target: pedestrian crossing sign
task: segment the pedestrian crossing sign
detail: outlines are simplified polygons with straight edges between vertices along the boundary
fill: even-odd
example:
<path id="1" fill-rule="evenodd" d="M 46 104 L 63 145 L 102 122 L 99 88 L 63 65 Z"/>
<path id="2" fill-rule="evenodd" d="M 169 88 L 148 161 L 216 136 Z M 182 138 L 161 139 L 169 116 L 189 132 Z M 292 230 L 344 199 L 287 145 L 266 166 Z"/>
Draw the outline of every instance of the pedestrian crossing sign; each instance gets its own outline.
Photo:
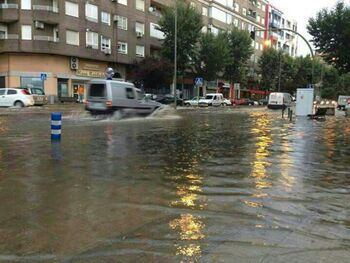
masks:
<path id="1" fill-rule="evenodd" d="M 203 84 L 203 78 L 198 77 L 196 78 L 195 79 L 195 85 L 198 86 L 202 86 Z"/>

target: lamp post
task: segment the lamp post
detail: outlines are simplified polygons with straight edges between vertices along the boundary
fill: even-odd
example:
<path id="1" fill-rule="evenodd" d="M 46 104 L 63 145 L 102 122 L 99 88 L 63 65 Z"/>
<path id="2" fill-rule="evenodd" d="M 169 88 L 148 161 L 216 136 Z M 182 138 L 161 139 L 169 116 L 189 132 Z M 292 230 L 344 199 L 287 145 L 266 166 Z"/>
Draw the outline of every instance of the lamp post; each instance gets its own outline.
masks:
<path id="1" fill-rule="evenodd" d="M 175 16 L 174 37 L 174 69 L 173 86 L 174 103 L 174 107 L 176 110 L 177 104 L 176 106 L 177 102 L 176 86 L 177 78 L 177 0 L 175 2 Z"/>

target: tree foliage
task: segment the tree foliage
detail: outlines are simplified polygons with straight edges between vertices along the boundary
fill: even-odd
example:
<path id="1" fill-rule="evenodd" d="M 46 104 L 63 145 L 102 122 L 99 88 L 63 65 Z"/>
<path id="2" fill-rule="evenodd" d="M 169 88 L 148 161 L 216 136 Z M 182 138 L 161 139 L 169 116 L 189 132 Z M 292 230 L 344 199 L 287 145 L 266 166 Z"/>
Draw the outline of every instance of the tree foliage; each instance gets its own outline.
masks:
<path id="1" fill-rule="evenodd" d="M 169 85 L 172 80 L 172 70 L 173 72 L 172 66 L 170 63 L 163 59 L 152 57 L 147 57 L 142 60 L 138 61 L 137 60 L 134 64 L 133 74 L 132 78 L 134 79 L 136 83 L 142 83 L 146 91 L 147 90 L 152 90 L 159 89 L 163 85 Z"/>
<path id="2" fill-rule="evenodd" d="M 224 75 L 231 83 L 236 82 L 241 82 L 246 80 L 247 68 L 247 62 L 253 53 L 253 50 L 251 46 L 252 41 L 248 32 L 240 30 L 233 26 L 229 31 L 226 32 L 226 36 L 228 48 L 229 49 L 228 62 L 225 68 Z"/>
<path id="3" fill-rule="evenodd" d="M 201 14 L 193 7 L 189 4 L 178 0 L 176 8 L 177 10 L 177 58 L 178 70 L 181 74 L 187 69 L 191 67 L 194 61 L 196 55 L 197 43 L 200 37 L 202 26 L 203 26 Z M 175 33 L 175 6 L 165 8 L 162 12 L 162 16 L 159 22 L 160 30 L 164 33 L 165 37 L 162 47 L 162 56 L 169 61 L 174 61 Z"/>
<path id="4" fill-rule="evenodd" d="M 334 64 L 337 69 L 341 72 L 350 72 L 350 8 L 343 3 L 345 2 L 338 2 L 335 7 L 331 10 L 324 9 L 319 12 L 318 13 L 315 18 L 310 18 L 307 30 L 313 38 L 312 42 L 313 42 L 317 49 L 323 56 L 326 62 L 330 64 Z"/>
<path id="5" fill-rule="evenodd" d="M 278 51 L 277 51 L 273 48 L 267 48 L 269 49 L 264 49 L 264 50 L 258 62 L 259 68 L 260 66 L 260 72 L 262 77 L 261 80 L 261 86 L 266 90 L 276 90 L 277 84 L 277 80 L 279 72 L 279 56 Z"/>
<path id="6" fill-rule="evenodd" d="M 229 49 L 228 48 L 226 34 L 220 33 L 217 35 L 210 33 L 206 33 L 201 35 L 198 45 L 199 46 L 198 55 L 196 59 L 195 67 L 197 75 L 202 76 L 205 80 L 210 81 L 215 80 L 220 77 L 224 70 L 228 62 Z"/>

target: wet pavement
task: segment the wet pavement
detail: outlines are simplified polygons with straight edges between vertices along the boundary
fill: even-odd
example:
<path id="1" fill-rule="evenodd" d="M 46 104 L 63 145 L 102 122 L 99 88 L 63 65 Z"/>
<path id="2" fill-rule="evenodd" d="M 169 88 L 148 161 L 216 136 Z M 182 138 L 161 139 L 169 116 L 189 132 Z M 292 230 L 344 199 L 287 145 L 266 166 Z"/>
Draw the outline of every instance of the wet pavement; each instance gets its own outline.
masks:
<path id="1" fill-rule="evenodd" d="M 122 120 L 111 118 L 101 120 L 88 117 L 80 106 L 63 105 L 24 109 L 0 109 L 0 262 L 350 262 L 350 170 L 350 121 L 340 113 L 321 122 L 298 118 L 291 122 L 282 118 L 280 113 L 262 108 L 180 109 L 176 114 L 168 109 L 150 118 Z M 61 143 L 50 143 L 50 112 L 57 110 L 63 112 L 63 133 Z"/>

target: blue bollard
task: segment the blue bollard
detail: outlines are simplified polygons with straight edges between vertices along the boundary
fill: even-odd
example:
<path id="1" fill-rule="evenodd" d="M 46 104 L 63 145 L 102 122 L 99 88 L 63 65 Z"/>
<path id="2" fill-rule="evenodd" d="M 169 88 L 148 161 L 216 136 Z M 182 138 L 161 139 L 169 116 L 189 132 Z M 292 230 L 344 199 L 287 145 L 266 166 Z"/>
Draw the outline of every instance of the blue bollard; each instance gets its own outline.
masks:
<path id="1" fill-rule="evenodd" d="M 61 120 L 62 116 L 61 113 L 57 112 L 53 112 L 55 113 L 51 113 L 51 140 L 60 140 L 61 138 L 61 124 L 62 124 Z"/>

